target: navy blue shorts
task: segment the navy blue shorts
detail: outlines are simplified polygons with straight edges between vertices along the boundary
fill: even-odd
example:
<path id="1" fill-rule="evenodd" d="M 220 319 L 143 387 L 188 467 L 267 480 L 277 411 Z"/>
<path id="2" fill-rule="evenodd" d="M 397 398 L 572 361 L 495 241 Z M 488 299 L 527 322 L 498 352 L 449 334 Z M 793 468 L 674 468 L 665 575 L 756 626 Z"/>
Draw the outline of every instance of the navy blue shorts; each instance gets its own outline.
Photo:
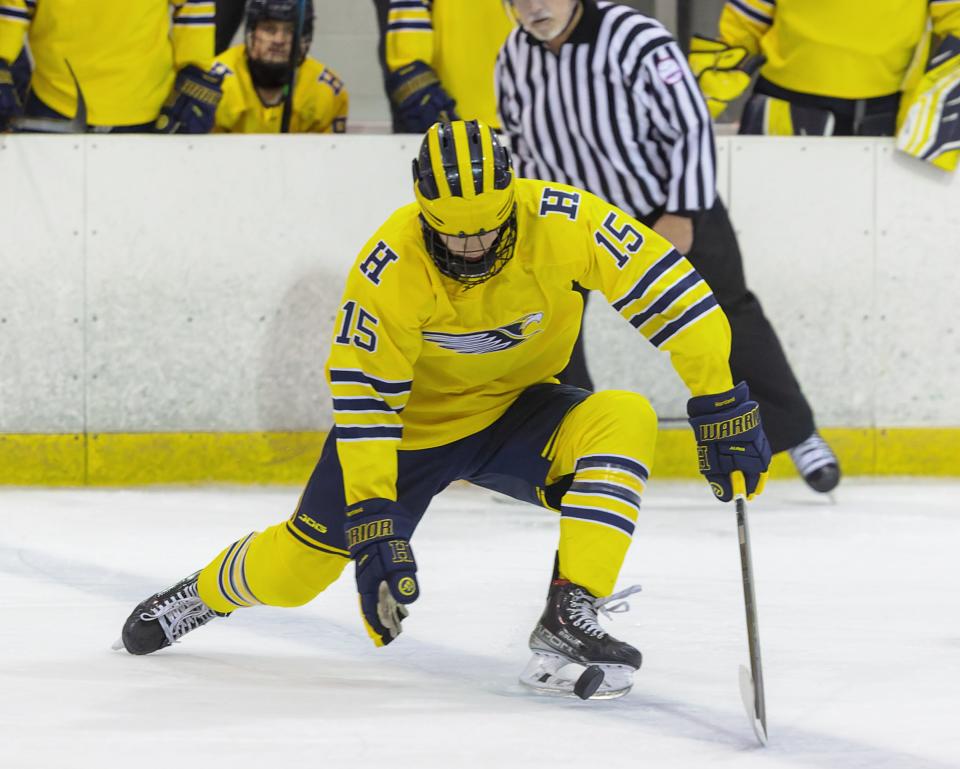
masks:
<path id="1" fill-rule="evenodd" d="M 526 389 L 498 420 L 484 430 L 449 444 L 427 449 L 398 451 L 397 499 L 417 525 L 434 497 L 455 480 L 464 480 L 526 502 L 541 505 L 538 490 L 544 490 L 550 462 L 543 454 L 548 442 L 568 411 L 591 394 L 586 390 L 562 384 L 539 384 Z M 346 551 L 343 529 L 346 508 L 342 472 L 332 430 L 296 510 L 288 523 L 288 529 L 304 544 L 323 550 Z M 547 492 L 548 498 L 558 497 L 554 488 Z"/>

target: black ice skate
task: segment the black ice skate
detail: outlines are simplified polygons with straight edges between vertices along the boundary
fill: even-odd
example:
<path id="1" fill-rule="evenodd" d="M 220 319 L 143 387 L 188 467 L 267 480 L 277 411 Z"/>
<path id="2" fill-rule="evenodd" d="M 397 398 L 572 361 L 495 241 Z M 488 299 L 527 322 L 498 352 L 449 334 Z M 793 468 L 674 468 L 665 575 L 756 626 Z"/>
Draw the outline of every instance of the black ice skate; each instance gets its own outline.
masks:
<path id="1" fill-rule="evenodd" d="M 114 649 L 125 649 L 133 655 L 145 655 L 166 647 L 176 642 L 187 633 L 207 623 L 214 618 L 229 616 L 212 610 L 199 598 L 197 590 L 199 571 L 165 590 L 153 595 L 139 604 L 125 622 L 120 639 L 113 644 Z"/>
<path id="2" fill-rule="evenodd" d="M 614 638 L 603 630 L 598 623 L 598 611 L 607 615 L 629 609 L 627 602 L 612 603 L 641 590 L 639 585 L 598 600 L 584 588 L 565 580 L 554 580 L 551 585 L 545 610 L 530 637 L 529 644 L 533 656 L 520 677 L 520 682 L 544 694 L 573 695 L 585 699 L 608 699 L 625 695 L 632 686 L 633 673 L 641 666 L 642 655 L 635 647 Z"/>
<path id="3" fill-rule="evenodd" d="M 838 459 L 830 447 L 816 431 L 811 436 L 793 448 L 788 452 L 798 471 L 811 488 L 820 493 L 827 493 L 833 490 L 838 484 L 841 476 Z"/>

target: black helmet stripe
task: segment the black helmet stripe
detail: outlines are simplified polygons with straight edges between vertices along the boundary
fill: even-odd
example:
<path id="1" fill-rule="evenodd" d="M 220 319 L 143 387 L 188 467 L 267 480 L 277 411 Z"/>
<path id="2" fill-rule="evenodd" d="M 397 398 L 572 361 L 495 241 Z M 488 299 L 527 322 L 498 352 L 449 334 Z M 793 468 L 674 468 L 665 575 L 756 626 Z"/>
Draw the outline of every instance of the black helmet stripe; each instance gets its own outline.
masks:
<path id="1" fill-rule="evenodd" d="M 480 195 L 483 191 L 484 178 L 483 161 L 483 150 L 482 133 L 479 124 L 475 119 L 466 123 L 466 127 L 475 195 Z"/>
<path id="2" fill-rule="evenodd" d="M 421 193 L 427 200 L 436 200 L 439 196 L 439 191 L 430 160 L 427 142 L 423 142 L 419 158 L 415 159 L 412 164 L 414 183 L 418 185 Z"/>
<path id="3" fill-rule="evenodd" d="M 450 123 L 441 124 L 438 138 L 441 155 L 441 163 L 452 197 L 463 197 L 463 193 L 457 158 L 457 151 L 454 134 Z"/>

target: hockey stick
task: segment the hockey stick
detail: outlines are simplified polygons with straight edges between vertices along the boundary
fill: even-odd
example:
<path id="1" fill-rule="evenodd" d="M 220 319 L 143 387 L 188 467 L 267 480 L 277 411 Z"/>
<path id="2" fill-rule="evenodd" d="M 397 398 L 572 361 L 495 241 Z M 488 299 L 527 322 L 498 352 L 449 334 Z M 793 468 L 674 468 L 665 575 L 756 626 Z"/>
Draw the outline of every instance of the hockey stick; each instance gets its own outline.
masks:
<path id="1" fill-rule="evenodd" d="M 738 491 L 735 500 L 745 607 L 751 669 L 748 671 L 745 666 L 740 666 L 739 680 L 742 699 L 757 738 L 762 745 L 767 745 L 767 730 L 763 679 L 751 553 L 745 496 L 742 491 Z"/>
<path id="2" fill-rule="evenodd" d="M 77 107 L 75 115 L 72 119 L 40 118 L 21 116 L 12 120 L 11 127 L 14 132 L 22 132 L 60 134 L 86 133 L 88 129 L 86 103 L 77 77 L 68 60 L 64 59 L 65 65 L 74 83 L 77 96 Z"/>
<path id="3" fill-rule="evenodd" d="M 284 97 L 280 133 L 289 133 L 292 115 L 293 97 L 297 69 L 300 62 L 300 51 L 304 25 L 306 0 L 297 0 L 297 19 L 295 25 L 289 61 L 289 79 L 284 90 Z"/>

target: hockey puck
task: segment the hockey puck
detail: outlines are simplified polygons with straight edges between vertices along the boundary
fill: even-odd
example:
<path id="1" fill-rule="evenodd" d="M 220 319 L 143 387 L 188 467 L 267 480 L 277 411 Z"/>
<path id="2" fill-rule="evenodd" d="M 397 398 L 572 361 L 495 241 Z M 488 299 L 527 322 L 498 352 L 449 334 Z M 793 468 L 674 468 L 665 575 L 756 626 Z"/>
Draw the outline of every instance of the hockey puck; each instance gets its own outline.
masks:
<path id="1" fill-rule="evenodd" d="M 574 693 L 580 698 L 585 700 L 594 695 L 604 680 L 604 674 L 601 668 L 595 665 L 590 665 L 584 671 L 577 680 L 574 686 Z"/>

